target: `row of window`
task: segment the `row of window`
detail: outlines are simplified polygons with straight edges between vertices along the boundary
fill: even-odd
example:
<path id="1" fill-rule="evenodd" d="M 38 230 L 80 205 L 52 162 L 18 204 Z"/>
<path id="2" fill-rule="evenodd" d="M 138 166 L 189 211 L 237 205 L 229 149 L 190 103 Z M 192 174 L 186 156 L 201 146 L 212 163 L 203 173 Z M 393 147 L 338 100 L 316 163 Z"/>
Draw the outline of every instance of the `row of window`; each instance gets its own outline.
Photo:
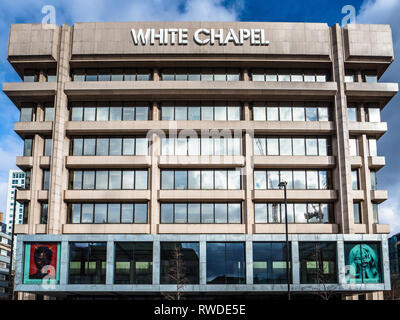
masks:
<path id="1" fill-rule="evenodd" d="M 77 82 L 90 81 L 148 81 L 152 79 L 152 72 L 150 69 L 132 68 L 122 68 L 104 69 L 100 69 L 91 68 L 87 69 L 76 69 L 72 70 L 72 80 Z"/>
<path id="2" fill-rule="evenodd" d="M 253 141 L 254 155 L 273 156 L 277 155 L 304 156 L 326 156 L 331 154 L 331 150 L 330 139 L 321 137 L 255 137 Z M 111 138 L 101 137 L 96 138 L 73 138 L 72 141 L 71 155 L 78 156 L 97 156 L 148 155 L 148 139 L 141 137 Z M 161 155 L 241 155 L 241 138 L 163 138 L 161 141 Z M 368 151 L 369 156 L 378 156 L 377 146 L 377 142 L 376 138 L 368 137 Z M 356 156 L 359 154 L 358 145 L 358 138 L 354 137 L 349 137 L 350 156 Z M 33 138 L 24 138 L 23 156 L 32 156 Z M 45 138 L 44 149 L 43 155 L 51 156 L 52 138 Z"/>
<path id="3" fill-rule="evenodd" d="M 357 202 L 353 202 L 354 224 L 361 224 L 366 223 L 364 218 L 363 217 L 362 202 L 361 202 L 355 201 Z M 379 219 L 378 204 L 376 203 L 372 203 L 373 217 L 373 222 L 374 224 L 378 224 L 379 223 Z"/>
<path id="4" fill-rule="evenodd" d="M 368 122 L 381 122 L 380 108 L 378 107 L 368 107 L 364 109 L 365 117 L 365 121 Z M 358 109 L 360 108 L 350 106 L 350 107 L 347 108 L 348 118 L 350 122 L 355 122 L 360 121 L 360 117 L 359 113 L 362 112 Z"/>
<path id="5" fill-rule="evenodd" d="M 296 70 L 264 69 L 254 69 L 251 73 L 251 77 L 252 81 L 270 81 L 274 82 L 278 81 L 291 82 L 324 82 L 328 81 L 329 70 Z"/>
<path id="6" fill-rule="evenodd" d="M 227 224 L 240 224 L 242 220 L 241 218 L 242 214 L 241 203 L 161 203 L 161 223 L 169 224 L 178 223 L 176 224 L 187 223 L 192 223 L 196 224 L 200 223 L 205 224 L 216 224 L 220 223 Z"/>
<path id="7" fill-rule="evenodd" d="M 188 103 L 163 103 L 161 106 L 161 120 L 208 120 L 225 121 L 227 120 L 232 121 L 241 120 L 241 106 L 239 102 L 203 102 L 202 105 L 193 103 L 189 106 Z"/>
<path id="8" fill-rule="evenodd" d="M 71 172 L 70 177 L 70 189 L 77 190 L 131 190 L 148 189 L 148 170 L 87 170 L 81 171 L 76 170 Z"/>
<path id="9" fill-rule="evenodd" d="M 327 138 L 309 137 L 254 137 L 253 143 L 254 155 L 262 155 L 266 156 L 276 155 L 305 156 L 303 155 L 312 156 L 326 156 L 331 154 L 330 139 Z"/>
<path id="10" fill-rule="evenodd" d="M 237 81 L 241 80 L 239 69 L 231 68 L 172 68 L 161 70 L 161 80 L 192 81 Z M 123 81 L 150 80 L 152 71 L 150 69 L 124 68 L 116 68 L 100 69 L 91 68 L 87 69 L 73 69 L 72 76 L 73 81 Z M 327 81 L 328 70 L 282 70 L 278 69 L 274 70 L 256 69 L 251 71 L 251 77 L 253 81 L 286 81 L 323 82 Z M 23 82 L 37 82 L 39 78 L 39 70 L 29 69 L 25 69 L 23 77 Z M 362 71 L 362 81 L 375 83 L 379 80 L 375 70 Z M 42 70 L 47 82 L 57 82 L 56 69 Z M 356 76 L 356 72 L 352 70 L 346 70 L 345 75 L 345 82 L 355 82 Z"/>
<path id="11" fill-rule="evenodd" d="M 74 156 L 118 156 L 125 155 L 129 156 L 138 155 L 148 155 L 148 139 L 140 137 L 112 138 L 102 138 L 72 138 L 72 147 L 71 154 Z"/>
<path id="12" fill-rule="evenodd" d="M 148 207 L 147 203 L 81 203 L 68 204 L 68 223 L 79 224 L 79 223 L 86 224 L 99 223 L 103 224 L 107 223 L 112 224 L 116 224 L 125 223 L 130 224 L 134 223 L 139 224 L 145 224 L 148 220 Z"/>
<path id="13" fill-rule="evenodd" d="M 147 103 L 117 102 L 81 102 L 75 103 L 70 107 L 70 121 L 130 121 L 135 120 L 139 121 L 144 120 L 149 120 L 149 107 Z"/>
<path id="14" fill-rule="evenodd" d="M 168 190 L 220 190 L 237 190 L 241 189 L 241 170 L 214 170 L 210 169 L 206 170 L 200 170 L 193 169 L 189 170 L 161 170 L 161 189 Z"/>
<path id="15" fill-rule="evenodd" d="M 24 72 L 23 77 L 23 81 L 26 82 L 38 82 L 39 80 L 40 71 L 39 70 L 29 69 L 25 69 Z M 56 69 L 48 69 L 46 70 L 42 70 L 43 75 L 45 76 L 45 80 L 48 82 L 57 82 Z"/>
<path id="16" fill-rule="evenodd" d="M 288 223 L 333 223 L 333 204 L 323 203 L 287 203 Z M 254 205 L 255 223 L 285 223 L 285 205 L 281 203 L 255 203 Z"/>
<path id="17" fill-rule="evenodd" d="M 254 170 L 254 189 L 266 190 L 267 189 L 279 189 L 279 183 L 284 180 L 287 184 L 287 189 L 320 189 L 320 190 L 332 188 L 331 177 L 331 172 L 326 170 Z"/>
<path id="18" fill-rule="evenodd" d="M 271 102 L 271 106 L 267 106 L 263 103 L 253 105 L 253 120 L 258 121 L 330 121 L 330 113 L 328 107 L 304 106 L 290 106 L 290 103 L 281 103 L 282 106 L 274 106 Z"/>
<path id="19" fill-rule="evenodd" d="M 37 107 L 34 106 L 34 104 L 28 104 L 24 103 L 21 107 L 20 112 L 20 121 L 23 122 L 27 122 L 36 121 L 36 117 Z M 54 107 L 52 106 L 46 106 L 46 104 L 43 108 L 44 112 L 43 121 L 53 121 L 54 119 Z"/>
<path id="20" fill-rule="evenodd" d="M 100 102 L 74 103 L 71 108 L 70 121 L 141 121 L 150 119 L 149 110 L 149 106 L 144 103 Z M 201 107 L 199 104 L 191 106 L 184 103 L 171 105 L 168 103 L 161 105 L 161 120 L 197 120 L 236 121 L 242 119 L 240 103 L 231 102 L 229 103 L 205 103 Z M 284 106 L 264 106 L 264 103 L 258 103 L 253 106 L 253 120 L 258 121 L 327 121 L 331 120 L 330 112 L 328 107 L 302 106 L 290 106 L 286 103 L 280 103 Z M 20 119 L 21 122 L 28 122 L 35 121 L 36 117 L 36 107 L 21 106 Z M 365 122 L 381 122 L 380 108 L 372 107 L 367 107 L 365 113 Z M 352 122 L 356 122 L 360 120 L 358 107 L 348 107 L 348 119 Z M 44 107 L 44 121 L 54 121 L 54 107 Z"/>
<path id="21" fill-rule="evenodd" d="M 374 83 L 378 82 L 378 78 L 377 73 L 375 70 L 370 70 L 368 71 L 363 71 L 361 74 L 363 83 L 364 82 L 370 83 Z M 345 72 L 345 76 L 344 81 L 347 82 L 357 82 L 356 79 L 356 72 L 353 70 L 346 70 Z"/>
<path id="22" fill-rule="evenodd" d="M 224 284 L 246 284 L 246 262 L 251 262 L 253 270 L 253 284 L 283 284 L 287 283 L 286 263 L 287 259 L 287 248 L 285 242 L 264 242 L 260 241 L 252 243 L 252 261 L 246 261 L 246 247 L 244 242 L 207 242 L 205 247 L 206 253 L 206 283 L 211 285 Z M 152 284 L 153 272 L 153 242 L 114 242 L 114 284 Z M 317 284 L 338 283 L 338 276 L 337 245 L 334 241 L 309 242 L 299 241 L 298 246 L 300 284 Z M 69 242 L 69 284 L 106 284 L 107 254 L 107 242 Z M 176 284 L 176 273 L 177 255 L 181 264 L 180 271 L 187 284 L 200 284 L 200 246 L 198 242 L 160 242 L 159 270 L 160 274 L 160 284 Z M 376 242 L 345 242 L 344 249 L 346 271 L 345 276 L 347 283 L 379 283 L 383 282 L 380 244 Z"/>
<path id="23" fill-rule="evenodd" d="M 209 155 L 230 156 L 241 155 L 241 138 L 188 138 L 163 138 L 161 141 L 161 154 L 164 155 Z"/>

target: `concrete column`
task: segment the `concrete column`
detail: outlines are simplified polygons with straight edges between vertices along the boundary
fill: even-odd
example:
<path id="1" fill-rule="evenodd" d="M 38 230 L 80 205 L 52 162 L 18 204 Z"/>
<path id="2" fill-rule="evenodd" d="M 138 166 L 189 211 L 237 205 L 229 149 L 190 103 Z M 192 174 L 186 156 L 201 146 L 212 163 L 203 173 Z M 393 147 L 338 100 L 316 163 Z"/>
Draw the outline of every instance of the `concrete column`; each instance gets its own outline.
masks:
<path id="1" fill-rule="evenodd" d="M 391 290 L 390 268 L 389 251 L 388 243 L 387 239 L 387 235 L 382 235 L 381 249 L 382 257 L 382 269 L 383 281 L 385 286 L 385 290 Z"/>
<path id="2" fill-rule="evenodd" d="M 112 285 L 114 282 L 114 275 L 115 257 L 114 242 L 112 241 L 107 241 L 107 247 L 106 266 L 106 284 L 108 285 Z"/>
<path id="3" fill-rule="evenodd" d="M 15 261 L 14 268 L 15 272 L 14 285 L 18 285 L 23 283 L 24 263 L 24 246 L 23 241 L 21 237 L 16 237 L 16 245 L 14 249 L 15 255 Z"/>
<path id="4" fill-rule="evenodd" d="M 36 230 L 35 225 L 40 223 L 40 203 L 37 201 L 38 197 L 38 190 L 42 189 L 43 170 L 40 167 L 40 158 L 43 152 L 44 140 L 40 136 L 36 134 L 33 140 L 33 144 L 32 155 L 33 159 L 31 173 L 31 188 L 30 186 L 31 193 L 30 202 L 26 204 L 29 206 L 28 229 L 29 234 L 35 234 Z"/>
<path id="5" fill-rule="evenodd" d="M 242 69 L 242 80 L 245 81 L 250 81 L 250 77 L 249 72 L 247 68 L 243 68 L 245 69 Z"/>
<path id="6" fill-rule="evenodd" d="M 246 246 L 245 250 L 246 258 L 246 284 L 253 284 L 253 244 L 251 240 L 246 240 Z"/>
<path id="7" fill-rule="evenodd" d="M 201 240 L 199 244 L 199 252 L 200 256 L 199 258 L 200 262 L 199 269 L 200 281 L 200 285 L 206 285 L 207 283 L 207 273 L 206 266 L 207 268 L 206 261 L 206 242 L 205 240 Z"/>
<path id="8" fill-rule="evenodd" d="M 153 269 L 153 279 L 152 284 L 155 285 L 159 285 L 160 283 L 160 241 L 155 239 L 154 238 L 153 245 L 153 265 L 152 263 Z"/>
<path id="9" fill-rule="evenodd" d="M 159 70 L 156 68 L 154 68 L 153 71 L 153 81 L 160 81 L 160 77 Z"/>
<path id="10" fill-rule="evenodd" d="M 362 213 L 362 223 L 366 225 L 366 232 L 371 234 L 374 233 L 373 226 L 373 211 L 370 192 L 371 188 L 371 181 L 368 160 L 369 157 L 368 142 L 367 136 L 364 134 L 358 139 L 359 143 L 359 154 L 362 160 L 362 165 L 359 171 L 360 188 L 364 191 L 364 200 L 361 205 Z"/>
<path id="11" fill-rule="evenodd" d="M 331 27 L 333 49 L 332 53 L 333 61 L 333 71 L 334 81 L 337 81 L 338 89 L 334 103 L 335 112 L 334 113 L 334 118 L 336 129 L 336 139 L 333 139 L 333 143 L 332 148 L 336 157 L 337 165 L 334 171 L 334 188 L 338 190 L 338 200 L 335 209 L 335 220 L 340 226 L 339 233 L 353 233 L 352 225 L 354 221 L 352 211 L 352 207 L 351 188 L 351 166 L 349 162 L 349 141 L 348 128 L 347 105 L 347 101 L 345 93 L 345 88 L 344 77 L 345 73 L 343 52 L 345 52 L 343 45 L 342 30 L 338 24 Z"/>
<path id="12" fill-rule="evenodd" d="M 60 285 L 64 285 L 68 284 L 69 264 L 69 245 L 68 241 L 62 241 L 61 243 L 61 247 L 60 266 Z"/>
<path id="13" fill-rule="evenodd" d="M 64 23 L 61 27 L 60 42 L 60 48 L 57 67 L 57 86 L 55 104 L 55 112 L 53 124 L 53 138 L 52 155 L 50 165 L 51 174 L 49 195 L 48 230 L 48 234 L 58 234 L 62 232 L 62 226 L 67 221 L 62 221 L 61 217 L 66 215 L 66 205 L 63 200 L 63 191 L 67 189 L 67 185 L 65 185 L 64 171 L 65 131 L 65 122 L 68 118 L 68 109 L 67 111 L 68 100 L 64 90 L 65 83 L 70 81 L 69 72 L 69 66 L 72 32 L 72 28 Z"/>
<path id="14" fill-rule="evenodd" d="M 338 281 L 339 285 L 346 284 L 345 274 L 346 270 L 345 264 L 344 247 L 344 241 L 342 240 L 337 240 L 337 257 L 338 277 Z"/>
<path id="15" fill-rule="evenodd" d="M 150 150 L 151 154 L 151 197 L 150 201 L 149 206 L 150 211 L 149 212 L 150 234 L 157 234 L 158 230 L 158 226 L 160 223 L 160 205 L 158 201 L 158 191 L 160 188 L 160 170 L 158 166 L 158 161 L 161 149 L 161 144 L 160 137 L 156 133 L 152 133 L 151 136 L 152 145 Z"/>
<path id="16" fill-rule="evenodd" d="M 247 130 L 244 134 L 244 145 L 243 149 L 245 153 L 245 166 L 242 170 L 243 182 L 243 187 L 245 191 L 245 198 L 243 212 L 243 223 L 246 223 L 246 234 L 253 234 L 254 216 L 254 204 L 252 200 L 253 184 L 253 148 L 253 139 L 254 133 Z"/>
<path id="17" fill-rule="evenodd" d="M 291 241 L 291 248 L 292 260 L 291 258 L 292 264 L 292 283 L 293 285 L 297 285 L 300 284 L 300 271 L 299 252 L 299 245 L 298 241 Z"/>

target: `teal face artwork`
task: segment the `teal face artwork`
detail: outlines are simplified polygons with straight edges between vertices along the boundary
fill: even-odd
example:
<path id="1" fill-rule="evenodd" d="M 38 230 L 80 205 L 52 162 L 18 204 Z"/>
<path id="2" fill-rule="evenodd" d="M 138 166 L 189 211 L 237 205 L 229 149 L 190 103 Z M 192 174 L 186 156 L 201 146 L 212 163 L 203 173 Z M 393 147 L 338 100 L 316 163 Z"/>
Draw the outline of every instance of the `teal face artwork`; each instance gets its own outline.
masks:
<path id="1" fill-rule="evenodd" d="M 381 283 L 380 260 L 378 246 L 377 244 L 369 244 L 345 244 L 346 264 L 346 283 Z"/>

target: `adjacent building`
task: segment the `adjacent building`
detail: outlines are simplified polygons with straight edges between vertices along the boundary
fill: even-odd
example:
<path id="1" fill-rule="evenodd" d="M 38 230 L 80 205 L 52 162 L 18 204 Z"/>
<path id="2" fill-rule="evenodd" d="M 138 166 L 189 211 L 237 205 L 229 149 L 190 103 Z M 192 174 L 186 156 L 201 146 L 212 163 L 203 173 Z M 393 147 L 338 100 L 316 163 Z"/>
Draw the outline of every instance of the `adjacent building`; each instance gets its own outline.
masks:
<path id="1" fill-rule="evenodd" d="M 16 159 L 16 164 L 30 179 L 29 188 L 18 192 L 18 200 L 25 206 L 22 222 L 16 226 L 17 242 L 15 290 L 61 298 L 101 297 L 160 298 L 161 294 L 181 290 L 191 298 L 244 295 L 266 299 L 287 292 L 286 260 L 291 260 L 291 290 L 299 297 L 326 290 L 333 291 L 342 298 L 381 299 L 385 290 L 390 290 L 388 240 L 389 226 L 379 222 L 379 204 L 387 199 L 387 191 L 378 189 L 377 174 L 386 162 L 376 145 L 388 126 L 380 117 L 381 111 L 398 91 L 397 83 L 385 83 L 378 81 L 394 59 L 391 29 L 389 25 L 367 25 L 329 26 L 325 23 L 175 22 L 143 22 L 139 23 L 79 23 L 68 25 L 15 24 L 11 26 L 7 58 L 23 82 L 3 83 L 3 90 L 21 112 L 21 120 L 13 127 L 24 142 L 24 153 Z M 285 247 L 285 227 L 286 213 L 289 225 L 289 248 Z M 171 276 L 177 264 L 181 260 L 178 281 Z M 285 209 L 282 182 L 286 183 L 288 205 Z"/>
<path id="2" fill-rule="evenodd" d="M 26 180 L 25 173 L 20 170 L 10 170 L 9 175 L 7 195 L 6 211 L 5 220 L 5 224 L 7 225 L 6 230 L 7 234 L 12 232 L 13 217 L 14 213 L 14 209 L 16 214 L 15 220 L 15 224 L 19 224 L 23 223 L 24 208 L 23 204 L 17 201 L 15 209 L 14 208 L 15 194 L 15 188 L 24 188 Z"/>
<path id="3" fill-rule="evenodd" d="M 8 298 L 9 286 L 9 281 L 8 283 L 9 276 L 9 272 L 11 252 L 11 236 L 1 231 L 0 232 L 0 300 Z"/>

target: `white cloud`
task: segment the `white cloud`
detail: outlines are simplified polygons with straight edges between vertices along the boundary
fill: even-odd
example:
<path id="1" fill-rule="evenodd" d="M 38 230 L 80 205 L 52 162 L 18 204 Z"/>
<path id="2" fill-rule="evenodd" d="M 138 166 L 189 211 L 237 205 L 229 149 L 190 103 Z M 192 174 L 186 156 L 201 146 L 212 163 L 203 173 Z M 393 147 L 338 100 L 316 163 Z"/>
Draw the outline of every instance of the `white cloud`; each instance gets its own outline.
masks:
<path id="1" fill-rule="evenodd" d="M 388 164 L 385 169 L 378 173 L 379 177 L 379 185 L 380 189 L 387 189 L 389 194 L 388 200 L 381 204 L 379 208 L 380 222 L 391 225 L 391 234 L 400 232 L 400 177 L 398 173 L 400 169 L 400 153 L 398 150 L 398 143 L 400 136 L 400 131 L 396 129 L 400 126 L 400 118 L 398 115 L 398 105 L 400 100 L 398 95 L 386 106 L 382 114 L 383 120 L 388 122 L 388 126 L 389 130 L 379 142 L 380 153 L 386 156 Z M 357 23 L 374 24 L 390 24 L 392 29 L 392 33 L 394 45 L 395 60 L 383 76 L 381 81 L 392 82 L 398 82 L 400 71 L 400 21 L 399 17 L 400 7 L 400 0 L 366 0 L 361 7 L 359 14 L 356 19 Z"/>

